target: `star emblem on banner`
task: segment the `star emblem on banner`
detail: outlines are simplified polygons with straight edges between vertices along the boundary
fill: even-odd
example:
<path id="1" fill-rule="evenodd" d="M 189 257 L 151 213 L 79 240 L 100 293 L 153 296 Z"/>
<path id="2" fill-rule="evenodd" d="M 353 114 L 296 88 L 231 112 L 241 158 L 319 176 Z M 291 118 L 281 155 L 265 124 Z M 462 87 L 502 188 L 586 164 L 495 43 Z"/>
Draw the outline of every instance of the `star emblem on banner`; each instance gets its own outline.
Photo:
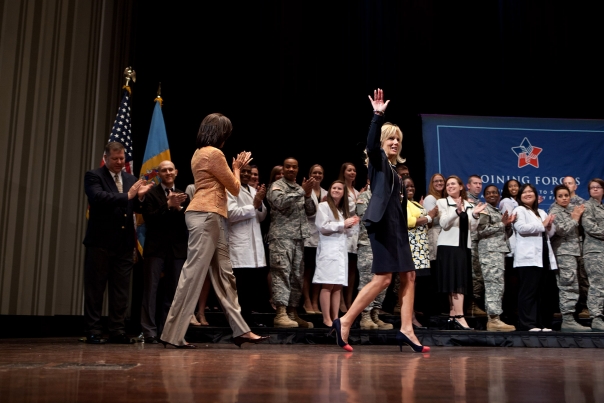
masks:
<path id="1" fill-rule="evenodd" d="M 539 164 L 538 157 L 543 150 L 542 148 L 531 145 L 530 141 L 525 137 L 521 143 L 520 146 L 512 147 L 512 151 L 515 153 L 518 158 L 518 167 L 522 168 L 528 165 L 534 166 L 535 168 L 539 168 Z"/>

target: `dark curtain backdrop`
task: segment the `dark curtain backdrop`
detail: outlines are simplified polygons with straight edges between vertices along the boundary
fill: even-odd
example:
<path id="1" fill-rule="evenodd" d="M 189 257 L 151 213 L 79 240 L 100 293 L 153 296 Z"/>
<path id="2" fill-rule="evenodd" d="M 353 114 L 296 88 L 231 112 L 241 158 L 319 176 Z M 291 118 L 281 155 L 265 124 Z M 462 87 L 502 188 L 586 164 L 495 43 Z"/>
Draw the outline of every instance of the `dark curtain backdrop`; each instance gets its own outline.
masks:
<path id="1" fill-rule="evenodd" d="M 424 153 L 421 136 L 420 113 L 471 115 L 584 118 L 604 118 L 600 96 L 604 88 L 600 58 L 604 36 L 603 3 L 500 1 L 457 2 L 428 0 L 312 2 L 225 1 L 215 2 L 174 2 L 151 0 L 136 0 L 134 11 L 131 65 L 137 70 L 138 81 L 133 88 L 133 124 L 135 139 L 135 170 L 140 169 L 158 83 L 162 82 L 163 109 L 173 160 L 181 172 L 176 182 L 181 188 L 192 182 L 190 163 L 199 124 L 207 113 L 222 112 L 232 120 L 235 131 L 223 150 L 229 159 L 241 150 L 252 151 L 261 172 L 261 183 L 267 180 L 270 169 L 289 155 L 300 159 L 300 181 L 312 164 L 319 163 L 326 167 L 325 189 L 336 177 L 342 162 L 353 161 L 359 172 L 357 187 L 361 188 L 366 172 L 362 164 L 366 135 L 372 112 L 367 97 L 375 87 L 383 88 L 390 103 L 386 119 L 400 125 L 404 133 L 403 150 L 420 195 L 424 187 Z M 490 152 L 486 138 L 483 152 Z"/>

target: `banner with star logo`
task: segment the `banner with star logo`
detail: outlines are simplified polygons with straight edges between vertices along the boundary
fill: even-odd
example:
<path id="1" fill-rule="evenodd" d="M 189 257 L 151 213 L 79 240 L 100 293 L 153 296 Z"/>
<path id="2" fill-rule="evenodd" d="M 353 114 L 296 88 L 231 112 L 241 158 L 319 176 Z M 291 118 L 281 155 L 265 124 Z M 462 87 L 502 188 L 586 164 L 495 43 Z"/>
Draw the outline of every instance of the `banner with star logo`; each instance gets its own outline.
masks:
<path id="1" fill-rule="evenodd" d="M 553 189 L 566 176 L 574 177 L 578 185 L 577 194 L 585 199 L 589 198 L 587 183 L 592 178 L 604 178 L 604 165 L 601 160 L 604 153 L 604 120 L 522 118 L 427 115 L 421 115 L 426 168 L 426 184 L 434 173 L 440 173 L 445 176 L 456 175 L 466 181 L 471 174 L 482 177 L 483 185 L 494 184 L 501 190 L 505 182 L 510 179 L 533 184 L 543 198 L 540 207 L 546 209 L 554 202 Z"/>

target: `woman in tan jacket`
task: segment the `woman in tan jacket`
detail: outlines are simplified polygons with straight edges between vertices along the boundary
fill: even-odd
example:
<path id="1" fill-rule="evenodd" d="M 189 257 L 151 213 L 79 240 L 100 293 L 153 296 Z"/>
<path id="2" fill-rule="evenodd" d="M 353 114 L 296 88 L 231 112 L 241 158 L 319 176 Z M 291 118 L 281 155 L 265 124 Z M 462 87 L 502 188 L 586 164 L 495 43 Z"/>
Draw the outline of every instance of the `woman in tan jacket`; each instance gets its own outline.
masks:
<path id="1" fill-rule="evenodd" d="M 226 190 L 237 197 L 240 189 L 240 169 L 251 161 L 251 152 L 242 152 L 233 160 L 231 172 L 221 148 L 232 132 L 231 120 L 216 112 L 205 117 L 201 124 L 197 137 L 197 149 L 191 161 L 191 166 L 195 181 L 195 194 L 186 211 L 185 218 L 189 233 L 187 260 L 183 267 L 174 299 L 167 318 L 161 340 L 165 347 L 169 344 L 179 348 L 196 348 L 195 345 L 187 343 L 184 338 L 199 295 L 208 273 L 217 296 L 233 332 L 233 342 L 240 347 L 243 342 L 258 343 L 269 338 L 253 334 L 241 315 L 226 237 L 227 199 Z"/>

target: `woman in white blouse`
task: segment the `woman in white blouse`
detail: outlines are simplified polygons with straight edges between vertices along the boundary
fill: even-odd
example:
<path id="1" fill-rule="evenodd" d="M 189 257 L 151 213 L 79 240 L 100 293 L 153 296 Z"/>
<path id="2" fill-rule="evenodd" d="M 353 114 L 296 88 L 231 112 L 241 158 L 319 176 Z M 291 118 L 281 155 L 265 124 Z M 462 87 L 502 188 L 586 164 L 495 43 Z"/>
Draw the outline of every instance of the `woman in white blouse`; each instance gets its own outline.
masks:
<path id="1" fill-rule="evenodd" d="M 519 278 L 518 313 L 518 330 L 541 331 L 551 331 L 551 329 L 543 327 L 543 305 L 540 300 L 547 273 L 546 270 L 557 270 L 557 265 L 549 238 L 555 234 L 554 220 L 556 215 L 549 215 L 544 211 L 538 208 L 538 198 L 537 191 L 533 185 L 527 183 L 521 186 L 519 193 L 519 206 L 515 208 L 513 212 L 516 216 L 516 220 L 513 225 L 515 236 L 514 267 L 518 268 Z"/>
<path id="2" fill-rule="evenodd" d="M 315 225 L 315 220 L 316 214 L 307 217 L 310 235 L 310 237 L 304 240 L 304 274 L 303 293 L 304 301 L 303 308 L 307 314 L 322 314 L 319 305 L 320 284 L 312 284 L 312 279 L 315 271 L 317 247 L 319 240 L 319 233 Z M 320 202 L 322 202 L 327 195 L 327 191 L 320 186 L 324 176 L 324 169 L 320 164 L 314 164 L 309 171 L 309 176 L 315 179 L 313 190 L 311 194 L 311 198 L 317 209 Z"/>
<path id="3" fill-rule="evenodd" d="M 465 320 L 463 312 L 464 294 L 471 289 L 468 285 L 471 279 L 471 260 L 470 253 L 471 243 L 470 230 L 475 231 L 478 224 L 479 213 L 485 209 L 485 203 L 478 203 L 475 207 L 467 201 L 467 194 L 462 181 L 458 176 L 452 175 L 447 178 L 445 184 L 445 193 L 446 197 L 437 201 L 440 224 L 442 228 L 438 238 L 438 251 L 437 255 L 438 265 L 438 291 L 449 294 L 450 322 L 451 326 L 458 330 L 471 330 Z"/>
<path id="4" fill-rule="evenodd" d="M 315 273 L 313 279 L 313 283 L 322 285 L 320 296 L 320 301 L 323 317 L 323 322 L 327 327 L 331 327 L 333 320 L 337 318 L 342 287 L 348 284 L 348 262 L 347 239 L 355 233 L 354 228 L 359 222 L 358 216 L 351 217 L 348 205 L 348 196 L 346 186 L 343 181 L 335 181 L 330 187 L 326 201 L 319 203 L 315 220 L 315 226 L 319 233 L 319 241 L 317 249 Z"/>

